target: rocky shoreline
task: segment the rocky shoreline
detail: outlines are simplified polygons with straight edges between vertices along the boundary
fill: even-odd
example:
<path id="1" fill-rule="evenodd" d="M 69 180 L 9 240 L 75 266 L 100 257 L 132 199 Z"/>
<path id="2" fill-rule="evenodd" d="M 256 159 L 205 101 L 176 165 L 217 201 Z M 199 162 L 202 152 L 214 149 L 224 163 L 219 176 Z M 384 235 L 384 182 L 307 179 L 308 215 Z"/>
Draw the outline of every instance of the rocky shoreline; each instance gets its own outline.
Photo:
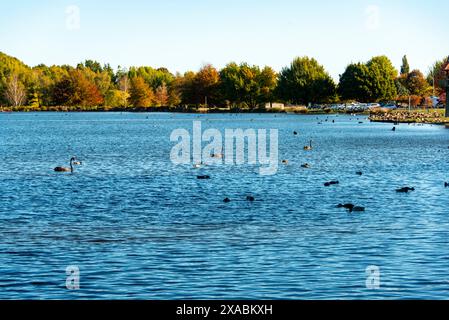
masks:
<path id="1" fill-rule="evenodd" d="M 412 123 L 431 124 L 446 125 L 449 129 L 449 118 L 445 118 L 443 114 L 440 110 L 436 111 L 406 111 L 400 110 L 402 111 L 380 112 L 374 112 L 369 115 L 369 120 L 373 122 L 400 123 L 406 123 L 410 124 Z"/>

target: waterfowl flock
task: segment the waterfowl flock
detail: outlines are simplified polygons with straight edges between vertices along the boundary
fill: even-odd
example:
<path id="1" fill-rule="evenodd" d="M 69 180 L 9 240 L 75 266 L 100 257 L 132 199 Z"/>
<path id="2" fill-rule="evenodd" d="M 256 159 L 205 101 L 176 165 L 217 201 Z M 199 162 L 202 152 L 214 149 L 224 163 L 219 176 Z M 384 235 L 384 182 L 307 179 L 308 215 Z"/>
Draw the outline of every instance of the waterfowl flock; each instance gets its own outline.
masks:
<path id="1" fill-rule="evenodd" d="M 58 166 L 54 168 L 54 171 L 60 173 L 68 173 L 66 172 L 74 173 L 74 167 L 83 165 L 83 162 L 78 160 L 76 157 L 71 157 L 69 163 L 69 167 Z M 356 205 L 351 203 L 342 204 L 340 203 L 335 207 L 347 209 L 346 210 L 351 213 L 354 212 L 362 212 L 367 211 L 365 207 Z M 398 193 L 409 193 L 415 191 L 414 187 L 405 186 L 394 190 Z M 336 180 L 324 182 L 324 187 L 328 188 L 329 187 L 339 185 L 340 181 Z M 309 140 L 309 144 L 303 147 L 304 151 L 313 151 L 313 141 Z M 207 175 L 198 175 L 195 177 L 199 180 L 207 180 L 211 179 L 211 176 Z M 205 165 L 201 162 L 193 165 L 193 169 L 199 169 Z M 217 154 L 211 154 L 212 158 L 223 158 L 222 152 Z M 308 169 L 312 167 L 309 163 L 305 163 L 301 165 L 301 168 Z M 252 196 L 247 196 L 246 199 L 247 202 L 254 202 L 255 198 Z M 280 162 L 285 165 L 289 165 L 289 160 L 285 159 Z M 359 176 L 365 175 L 362 171 L 356 171 L 355 174 Z M 231 199 L 227 197 L 222 201 L 225 203 L 230 203 Z M 444 187 L 449 189 L 449 182 L 444 182 Z M 293 135 L 298 135 L 298 131 L 293 131 Z M 393 127 L 392 131 L 396 131 L 396 127 Z M 332 120 L 333 124 L 336 120 Z"/>

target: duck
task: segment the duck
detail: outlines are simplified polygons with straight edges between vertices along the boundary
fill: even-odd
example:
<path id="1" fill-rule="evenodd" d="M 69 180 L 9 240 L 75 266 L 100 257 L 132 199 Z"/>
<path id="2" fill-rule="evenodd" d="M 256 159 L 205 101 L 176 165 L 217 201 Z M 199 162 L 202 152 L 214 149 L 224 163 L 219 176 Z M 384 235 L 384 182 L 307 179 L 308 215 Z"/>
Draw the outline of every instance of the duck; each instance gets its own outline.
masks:
<path id="1" fill-rule="evenodd" d="M 302 163 L 301 167 L 304 168 L 308 169 L 312 167 L 307 163 L 303 164 Z"/>
<path id="2" fill-rule="evenodd" d="M 248 196 L 247 195 L 246 200 L 250 202 L 254 202 L 255 200 L 256 199 L 252 196 Z"/>
<path id="3" fill-rule="evenodd" d="M 202 180 L 206 180 L 210 179 L 210 176 L 208 175 L 200 175 L 202 176 L 197 176 L 197 179 Z"/>
<path id="4" fill-rule="evenodd" d="M 289 161 L 287 160 L 282 160 L 282 164 L 288 165 L 289 163 Z"/>
<path id="5" fill-rule="evenodd" d="M 415 191 L 415 188 L 411 187 L 402 187 L 404 188 L 397 189 L 396 192 L 401 193 L 407 193 L 411 191 Z"/>
<path id="6" fill-rule="evenodd" d="M 228 203 L 232 201 L 228 198 L 226 198 L 223 200 L 224 203 Z"/>
<path id="7" fill-rule="evenodd" d="M 356 175 L 362 176 L 363 174 L 363 172 L 362 171 L 358 171 L 357 170 Z"/>
<path id="8" fill-rule="evenodd" d="M 449 187 L 449 183 L 447 182 L 444 183 L 445 188 L 448 188 Z"/>
<path id="9" fill-rule="evenodd" d="M 331 182 L 327 182 L 323 185 L 326 187 L 328 187 L 332 185 L 336 185 L 339 184 L 339 181 L 329 181 Z"/>

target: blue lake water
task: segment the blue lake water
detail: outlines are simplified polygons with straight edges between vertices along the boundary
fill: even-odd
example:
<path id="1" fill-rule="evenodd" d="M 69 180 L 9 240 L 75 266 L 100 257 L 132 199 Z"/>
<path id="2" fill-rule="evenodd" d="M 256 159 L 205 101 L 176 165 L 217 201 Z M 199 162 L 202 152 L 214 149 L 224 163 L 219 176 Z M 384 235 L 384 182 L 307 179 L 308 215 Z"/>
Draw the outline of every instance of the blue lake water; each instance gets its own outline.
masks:
<path id="1" fill-rule="evenodd" d="M 311 116 L 289 115 L 218 115 L 98 113 L 54 113 L 0 114 L 0 299 L 412 299 L 449 299 L 449 188 L 444 189 L 444 182 L 449 180 L 449 130 L 439 126 L 399 125 L 396 132 L 391 132 L 392 124 L 369 123 L 364 117 L 341 116 Z M 193 120 L 201 120 L 204 128 L 279 129 L 279 159 L 289 159 L 289 166 L 280 166 L 276 176 L 259 176 L 257 166 L 215 165 L 196 170 L 190 165 L 176 166 L 170 162 L 170 133 L 177 128 L 192 130 Z M 80 290 L 66 290 L 66 268 L 70 265 L 80 266 Z M 380 267 L 380 289 L 374 290 L 366 288 L 366 268 L 372 265 Z M 55 166 L 66 165 L 73 154 L 84 162 L 71 174 L 57 174 L 52 171 Z M 366 211 L 351 214 L 335 205 L 349 202 L 366 207 Z M 417 190 L 407 194 L 396 193 L 395 188 L 413 186 Z M 323 182 L 339 179 L 340 185 L 325 188 Z M 315 150 L 307 152 L 302 149 L 312 138 Z M 210 174 L 211 180 L 197 180 L 197 174 Z M 256 197 L 256 202 L 245 202 L 247 194 Z M 300 168 L 306 162 L 312 165 L 311 169 Z M 224 197 L 232 198 L 232 203 L 223 203 Z M 355 171 L 363 171 L 364 176 L 356 176 Z"/>

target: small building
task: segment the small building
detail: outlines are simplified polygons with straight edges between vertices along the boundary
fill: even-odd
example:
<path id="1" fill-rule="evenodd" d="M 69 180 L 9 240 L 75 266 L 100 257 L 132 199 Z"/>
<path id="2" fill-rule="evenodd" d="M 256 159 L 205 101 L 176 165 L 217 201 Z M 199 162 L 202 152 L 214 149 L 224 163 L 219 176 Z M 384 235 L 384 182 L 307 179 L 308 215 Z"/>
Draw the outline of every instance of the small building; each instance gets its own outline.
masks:
<path id="1" fill-rule="evenodd" d="M 285 109 L 285 105 L 282 103 L 266 103 L 265 105 L 265 109 L 276 109 L 283 110 Z"/>

